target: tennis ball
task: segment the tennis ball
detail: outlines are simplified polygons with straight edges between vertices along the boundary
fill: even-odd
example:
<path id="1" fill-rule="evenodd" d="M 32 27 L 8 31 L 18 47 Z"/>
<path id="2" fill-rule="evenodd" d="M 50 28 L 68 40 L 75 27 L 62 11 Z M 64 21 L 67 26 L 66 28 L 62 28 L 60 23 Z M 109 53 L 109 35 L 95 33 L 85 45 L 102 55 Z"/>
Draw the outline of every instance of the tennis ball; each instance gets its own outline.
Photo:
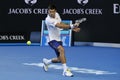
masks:
<path id="1" fill-rule="evenodd" d="M 27 45 L 31 45 L 31 41 L 27 41 Z"/>

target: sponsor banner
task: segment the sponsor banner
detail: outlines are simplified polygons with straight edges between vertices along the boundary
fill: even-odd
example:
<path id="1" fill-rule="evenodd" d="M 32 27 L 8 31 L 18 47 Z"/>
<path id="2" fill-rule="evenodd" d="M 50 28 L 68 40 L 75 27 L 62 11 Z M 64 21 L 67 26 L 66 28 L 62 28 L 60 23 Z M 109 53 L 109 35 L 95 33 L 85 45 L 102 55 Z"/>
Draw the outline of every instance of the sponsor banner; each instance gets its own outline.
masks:
<path id="1" fill-rule="evenodd" d="M 22 15 L 23 14 L 47 14 L 48 12 L 48 10 L 44 8 L 43 9 L 41 8 L 33 8 L 35 9 L 29 8 L 9 8 L 8 12 L 9 16 L 11 14 L 17 14 L 15 15 L 20 14 Z"/>
<path id="2" fill-rule="evenodd" d="M 18 43 L 25 42 L 27 39 L 27 35 L 24 35 L 27 33 L 22 32 L 18 33 L 8 32 L 4 32 L 0 33 L 0 42 L 4 43 L 2 42 L 6 43 L 7 42 L 13 42 L 11 43 L 17 42 Z"/>
<path id="3" fill-rule="evenodd" d="M 86 17 L 87 19 L 87 21 L 86 22 L 81 24 L 81 31 L 78 33 L 74 33 L 72 38 L 73 38 L 74 41 L 93 42 L 95 42 L 120 43 L 120 36 L 119 38 L 120 30 L 120 23 L 119 25 L 120 17 L 120 1 L 118 0 L 108 0 L 110 1 L 104 0 L 71 0 L 67 1 L 61 0 L 63 1 L 53 0 L 30 0 L 2 0 L 0 4 L 1 5 L 0 10 L 0 32 L 21 32 L 19 33 L 25 32 L 24 35 L 26 35 L 26 36 L 28 40 L 30 36 L 31 35 L 27 33 L 30 32 L 28 33 L 35 32 L 41 32 L 42 19 L 43 21 L 47 15 L 48 11 L 47 8 L 49 4 L 49 3 L 53 3 L 57 6 L 57 10 L 60 14 L 62 19 L 65 20 L 71 20 L 74 22 L 75 19 Z M 9 39 L 4 41 L 8 42 L 7 41 L 9 42 L 10 39 L 8 38 Z M 64 3 L 66 3 L 65 5 L 61 5 Z M 1 40 L 0 41 L 0 42 L 3 41 L 5 40 Z M 12 34 L 10 33 L 10 35 L 14 35 Z M 21 39 L 20 41 L 22 41 Z M 6 5 L 8 6 L 5 6 Z M 25 39 L 26 41 L 26 38 Z"/>

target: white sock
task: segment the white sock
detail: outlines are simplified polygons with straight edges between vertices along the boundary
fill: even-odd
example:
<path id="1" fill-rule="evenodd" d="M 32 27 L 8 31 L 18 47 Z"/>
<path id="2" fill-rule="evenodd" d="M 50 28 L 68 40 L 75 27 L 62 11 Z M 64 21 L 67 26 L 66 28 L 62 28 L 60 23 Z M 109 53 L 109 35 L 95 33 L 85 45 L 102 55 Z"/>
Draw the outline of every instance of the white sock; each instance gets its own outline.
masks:
<path id="1" fill-rule="evenodd" d="M 63 66 L 63 70 L 66 71 L 68 67 L 67 67 L 66 63 L 62 64 Z"/>

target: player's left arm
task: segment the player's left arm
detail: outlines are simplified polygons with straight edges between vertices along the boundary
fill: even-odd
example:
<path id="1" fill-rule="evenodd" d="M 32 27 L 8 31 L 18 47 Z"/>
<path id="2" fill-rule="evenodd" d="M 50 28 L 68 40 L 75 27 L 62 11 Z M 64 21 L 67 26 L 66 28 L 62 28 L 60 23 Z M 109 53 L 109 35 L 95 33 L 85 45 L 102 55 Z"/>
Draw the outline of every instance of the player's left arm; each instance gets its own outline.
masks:
<path id="1" fill-rule="evenodd" d="M 79 25 L 80 27 L 80 23 L 76 23 L 74 24 L 76 27 L 72 29 L 72 31 L 77 32 L 81 31 L 80 30 Z"/>
<path id="2" fill-rule="evenodd" d="M 75 25 L 78 27 L 73 28 L 72 31 L 77 32 L 81 31 L 79 30 L 81 29 L 77 26 L 81 25 L 76 23 Z M 67 25 L 65 23 L 61 22 L 62 25 Z"/>
<path id="3" fill-rule="evenodd" d="M 80 32 L 80 28 L 78 27 L 76 27 L 71 30 L 75 32 Z"/>

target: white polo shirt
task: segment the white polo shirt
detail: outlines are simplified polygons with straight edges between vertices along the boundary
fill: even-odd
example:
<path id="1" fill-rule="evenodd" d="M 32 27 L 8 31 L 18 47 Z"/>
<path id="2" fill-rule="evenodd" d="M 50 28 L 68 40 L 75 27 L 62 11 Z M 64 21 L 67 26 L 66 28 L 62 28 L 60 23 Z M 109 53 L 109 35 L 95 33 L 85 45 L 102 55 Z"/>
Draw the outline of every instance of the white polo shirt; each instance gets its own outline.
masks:
<path id="1" fill-rule="evenodd" d="M 61 29 L 55 26 L 56 24 L 61 22 L 61 19 L 58 13 L 56 11 L 55 16 L 55 18 L 53 18 L 48 15 L 47 16 L 45 20 L 46 25 L 48 30 L 49 36 L 49 41 L 56 40 L 57 41 L 61 41 L 60 36 L 60 31 Z"/>

